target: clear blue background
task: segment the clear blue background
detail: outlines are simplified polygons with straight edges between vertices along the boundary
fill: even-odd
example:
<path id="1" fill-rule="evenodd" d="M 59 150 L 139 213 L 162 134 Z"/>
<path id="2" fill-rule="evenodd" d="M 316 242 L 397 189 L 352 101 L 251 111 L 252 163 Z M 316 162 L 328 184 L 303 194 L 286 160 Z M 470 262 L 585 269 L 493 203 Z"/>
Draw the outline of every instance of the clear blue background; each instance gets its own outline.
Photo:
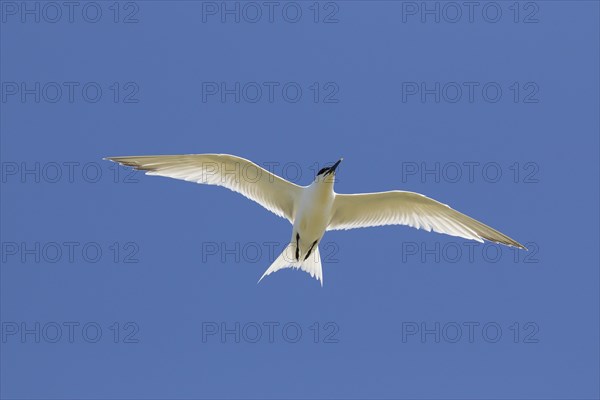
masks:
<path id="1" fill-rule="evenodd" d="M 21 343 L 15 336 L 1 344 L 1 394 L 3 398 L 316 398 L 599 398 L 598 164 L 599 160 L 599 9 L 597 1 L 540 1 L 536 24 L 513 23 L 509 13 L 494 25 L 477 17 L 474 23 L 421 23 L 414 17 L 402 24 L 401 3 L 341 1 L 336 24 L 315 24 L 307 14 L 300 23 L 219 23 L 213 18 L 202 24 L 201 2 L 140 1 L 137 24 L 113 24 L 108 16 L 98 23 L 20 23 L 11 16 L 1 27 L 1 81 L 96 81 L 106 87 L 113 82 L 137 81 L 139 104 L 112 103 L 108 89 L 100 102 L 23 103 L 13 98 L 1 104 L 1 158 L 3 162 L 98 162 L 104 167 L 100 182 L 35 183 L 11 177 L 1 186 L 2 242 L 96 241 L 103 244 L 132 241 L 139 245 L 138 264 L 113 263 L 108 256 L 98 263 L 23 263 L 11 256 L 1 267 L 1 318 L 3 322 L 95 321 L 105 329 L 101 342 Z M 507 255 L 497 263 L 462 259 L 456 263 L 401 259 L 401 243 L 411 241 L 432 246 L 461 240 L 401 227 L 393 227 L 328 233 L 324 240 L 338 245 L 337 262 L 324 262 L 324 288 L 302 272 L 286 270 L 255 283 L 271 261 L 265 255 L 256 262 L 223 262 L 216 256 L 203 262 L 202 243 L 286 242 L 291 225 L 241 197 L 222 189 L 137 174 L 138 184 L 114 183 L 104 156 L 220 152 L 244 156 L 257 162 L 298 162 L 304 169 L 299 183 L 307 185 L 312 177 L 311 165 L 345 158 L 335 190 L 344 193 L 400 189 L 422 192 L 486 222 L 522 242 L 538 245 L 537 263 L 515 262 Z M 338 104 L 313 103 L 307 90 L 301 102 L 202 103 L 201 82 L 296 81 L 306 87 L 315 81 L 339 84 Z M 401 82 L 497 81 L 506 89 L 513 81 L 538 83 L 540 90 L 536 104 L 514 103 L 507 89 L 500 103 L 401 102 Z M 452 183 L 401 179 L 401 162 L 428 162 L 537 163 L 539 184 L 513 183 L 509 177 L 494 185 L 483 181 Z M 301 342 L 292 345 L 277 337 L 274 343 L 201 341 L 202 322 L 296 322 L 304 328 Z M 501 341 L 422 342 L 416 337 L 402 343 L 402 322 L 498 322 L 504 329 Z M 137 344 L 113 343 L 107 326 L 117 321 L 138 323 Z M 338 325 L 337 343 L 313 343 L 310 325 L 331 321 Z M 513 343 L 509 325 L 536 322 L 538 343 Z M 506 14 L 511 2 L 500 2 Z"/>

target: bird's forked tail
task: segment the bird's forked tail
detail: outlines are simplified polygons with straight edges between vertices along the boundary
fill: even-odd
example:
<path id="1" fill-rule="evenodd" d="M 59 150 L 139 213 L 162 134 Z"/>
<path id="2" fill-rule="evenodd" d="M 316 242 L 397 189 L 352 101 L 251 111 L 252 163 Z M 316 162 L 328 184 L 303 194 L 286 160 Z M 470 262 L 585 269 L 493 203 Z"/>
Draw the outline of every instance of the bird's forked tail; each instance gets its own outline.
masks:
<path id="1" fill-rule="evenodd" d="M 317 244 L 306 260 L 296 261 L 295 255 L 296 253 L 296 243 L 290 243 L 264 273 L 257 283 L 258 283 L 266 276 L 281 269 L 288 268 L 293 268 L 300 269 L 310 274 L 311 276 L 316 278 L 321 284 L 323 287 L 322 265 L 318 246 Z"/>

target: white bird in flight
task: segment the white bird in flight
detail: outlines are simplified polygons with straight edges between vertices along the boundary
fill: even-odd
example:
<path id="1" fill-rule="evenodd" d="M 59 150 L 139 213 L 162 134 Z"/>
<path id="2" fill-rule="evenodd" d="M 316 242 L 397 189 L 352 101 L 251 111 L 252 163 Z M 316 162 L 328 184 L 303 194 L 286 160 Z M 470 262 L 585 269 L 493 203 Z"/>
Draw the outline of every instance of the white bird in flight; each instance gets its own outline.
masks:
<path id="1" fill-rule="evenodd" d="M 506 235 L 437 201 L 418 193 L 399 190 L 375 193 L 341 194 L 333 192 L 336 170 L 343 159 L 338 160 L 330 167 L 322 168 L 309 186 L 300 186 L 286 180 L 243 158 L 225 154 L 191 154 L 180 155 L 109 157 L 105 159 L 146 172 L 146 175 L 156 175 L 204 184 L 223 186 L 254 201 L 275 214 L 288 220 L 293 226 L 290 242 L 279 256 L 264 273 L 258 282 L 266 276 L 283 268 L 298 268 L 310 274 L 323 284 L 322 266 L 318 246 L 325 232 L 331 230 L 340 230 L 389 225 L 403 225 L 483 242 L 483 239 L 522 249 L 526 248 Z"/>

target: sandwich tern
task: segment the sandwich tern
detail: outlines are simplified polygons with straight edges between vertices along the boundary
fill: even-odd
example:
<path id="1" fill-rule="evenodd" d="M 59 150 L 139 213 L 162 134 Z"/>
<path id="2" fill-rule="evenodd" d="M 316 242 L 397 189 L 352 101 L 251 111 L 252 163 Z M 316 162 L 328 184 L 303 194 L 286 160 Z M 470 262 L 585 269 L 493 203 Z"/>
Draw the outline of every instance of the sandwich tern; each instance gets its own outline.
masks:
<path id="1" fill-rule="evenodd" d="M 275 214 L 288 220 L 293 226 L 291 240 L 284 250 L 264 273 L 258 282 L 266 276 L 283 268 L 299 268 L 317 279 L 323 285 L 322 267 L 318 246 L 325 232 L 331 230 L 341 230 L 388 225 L 403 225 L 478 241 L 486 240 L 526 250 L 523 245 L 494 229 L 437 201 L 418 193 L 398 190 L 377 193 L 341 194 L 333 192 L 336 170 L 343 159 L 339 159 L 330 167 L 322 168 L 309 186 L 300 186 L 286 180 L 243 158 L 225 154 L 191 154 L 179 155 L 110 157 L 104 158 L 138 170 L 146 171 L 146 175 L 156 175 L 204 184 L 222 186 L 249 198 Z"/>

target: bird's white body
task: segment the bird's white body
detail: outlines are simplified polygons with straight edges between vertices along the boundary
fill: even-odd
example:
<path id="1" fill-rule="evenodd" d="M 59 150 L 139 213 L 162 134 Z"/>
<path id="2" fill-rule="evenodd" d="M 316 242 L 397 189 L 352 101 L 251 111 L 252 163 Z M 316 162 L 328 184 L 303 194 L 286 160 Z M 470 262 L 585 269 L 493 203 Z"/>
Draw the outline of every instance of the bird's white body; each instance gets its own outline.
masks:
<path id="1" fill-rule="evenodd" d="M 505 235 L 445 205 L 418 193 L 398 191 L 358 194 L 338 194 L 334 192 L 335 171 L 342 160 L 338 161 L 331 167 L 321 169 L 312 183 L 307 187 L 298 186 L 271 173 L 248 160 L 235 156 L 223 154 L 194 154 L 184 155 L 113 157 L 107 159 L 145 171 L 149 175 L 156 175 L 200 183 L 222 186 L 238 192 L 279 216 L 287 219 L 293 225 L 290 243 L 265 272 L 261 278 L 281 269 L 290 267 L 304 270 L 323 284 L 322 268 L 318 246 L 326 230 L 338 230 L 387 225 L 404 225 L 479 241 L 488 240 L 525 249 L 522 245 Z"/>
<path id="2" fill-rule="evenodd" d="M 294 242 L 297 233 L 301 239 L 299 240 L 300 256 L 307 254 L 308 250 L 314 241 L 319 242 L 323 236 L 331 220 L 333 206 L 335 195 L 332 182 L 323 182 L 315 181 L 304 189 L 298 202 L 298 208 L 294 219 L 292 235 L 290 243 Z"/>

